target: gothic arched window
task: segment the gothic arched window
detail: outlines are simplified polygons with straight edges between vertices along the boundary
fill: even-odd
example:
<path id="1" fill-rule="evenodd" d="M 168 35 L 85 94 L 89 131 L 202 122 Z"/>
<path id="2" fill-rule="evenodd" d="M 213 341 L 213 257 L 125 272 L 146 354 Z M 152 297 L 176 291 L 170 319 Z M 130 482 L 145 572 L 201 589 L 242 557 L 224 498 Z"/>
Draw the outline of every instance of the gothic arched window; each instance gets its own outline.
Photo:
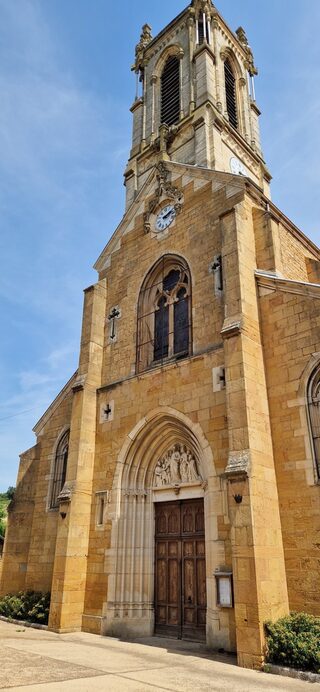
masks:
<path id="1" fill-rule="evenodd" d="M 190 273 L 185 261 L 178 257 L 171 255 L 165 255 L 153 268 L 145 280 L 140 292 L 138 312 L 137 347 L 137 371 L 139 372 L 149 367 L 174 358 L 181 358 L 188 355 L 191 351 L 191 284 Z"/>
<path id="2" fill-rule="evenodd" d="M 320 481 L 320 367 L 318 367 L 311 377 L 309 382 L 308 391 L 308 408 L 312 443 L 317 476 Z"/>
<path id="3" fill-rule="evenodd" d="M 224 63 L 225 83 L 226 100 L 227 110 L 229 121 L 232 126 L 237 129 L 238 127 L 237 98 L 236 100 L 236 82 L 233 68 L 229 59 L 227 58 Z"/>
<path id="4" fill-rule="evenodd" d="M 58 508 L 58 497 L 65 483 L 68 456 L 69 440 L 69 429 L 62 436 L 58 443 L 56 451 L 54 465 L 50 499 L 50 508 Z"/>
<path id="5" fill-rule="evenodd" d="M 166 62 L 161 77 L 161 123 L 169 126 L 179 122 L 180 116 L 180 60 L 175 56 L 170 56 Z"/>

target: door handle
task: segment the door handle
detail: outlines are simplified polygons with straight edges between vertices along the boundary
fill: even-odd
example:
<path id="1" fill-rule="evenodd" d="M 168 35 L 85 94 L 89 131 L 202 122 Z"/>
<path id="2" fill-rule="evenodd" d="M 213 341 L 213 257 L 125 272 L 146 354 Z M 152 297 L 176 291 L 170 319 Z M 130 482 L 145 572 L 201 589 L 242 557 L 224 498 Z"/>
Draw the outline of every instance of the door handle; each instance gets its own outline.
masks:
<path id="1" fill-rule="evenodd" d="M 188 604 L 192 604 L 192 599 L 190 595 L 188 598 Z"/>

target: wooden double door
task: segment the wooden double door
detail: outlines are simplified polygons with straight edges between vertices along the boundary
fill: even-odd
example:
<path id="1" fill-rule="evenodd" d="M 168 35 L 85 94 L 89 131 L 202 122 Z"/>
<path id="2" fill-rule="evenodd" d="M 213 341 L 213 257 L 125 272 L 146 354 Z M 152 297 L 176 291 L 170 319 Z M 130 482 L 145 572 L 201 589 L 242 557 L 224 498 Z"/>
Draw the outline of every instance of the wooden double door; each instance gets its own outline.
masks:
<path id="1" fill-rule="evenodd" d="M 205 553 L 204 508 L 203 499 L 161 503 L 155 505 L 155 633 L 180 639 L 205 640 L 206 636 L 206 576 Z"/>

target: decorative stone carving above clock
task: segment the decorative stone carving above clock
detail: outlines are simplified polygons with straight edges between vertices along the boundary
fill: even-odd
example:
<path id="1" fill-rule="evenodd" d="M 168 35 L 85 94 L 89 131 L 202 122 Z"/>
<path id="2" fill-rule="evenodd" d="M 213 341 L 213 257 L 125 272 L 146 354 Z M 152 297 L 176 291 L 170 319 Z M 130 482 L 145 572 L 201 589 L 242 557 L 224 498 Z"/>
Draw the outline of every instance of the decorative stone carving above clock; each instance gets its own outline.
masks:
<path id="1" fill-rule="evenodd" d="M 154 486 L 158 488 L 166 486 L 173 486 L 190 483 L 201 482 L 202 479 L 198 469 L 197 461 L 191 451 L 185 445 L 177 444 L 171 448 L 159 459 L 154 472 Z"/>
<path id="2" fill-rule="evenodd" d="M 154 195 L 149 202 L 147 209 L 144 215 L 144 227 L 145 233 L 149 233 L 151 229 L 152 220 L 155 227 L 156 214 L 163 202 L 168 201 L 167 209 L 172 208 L 174 215 L 170 222 L 171 223 L 180 212 L 182 208 L 183 200 L 183 192 L 171 184 L 169 178 L 169 171 L 161 161 L 156 167 L 157 169 L 157 178 L 158 184 Z M 158 228 L 157 231 L 158 232 L 164 229 Z"/>

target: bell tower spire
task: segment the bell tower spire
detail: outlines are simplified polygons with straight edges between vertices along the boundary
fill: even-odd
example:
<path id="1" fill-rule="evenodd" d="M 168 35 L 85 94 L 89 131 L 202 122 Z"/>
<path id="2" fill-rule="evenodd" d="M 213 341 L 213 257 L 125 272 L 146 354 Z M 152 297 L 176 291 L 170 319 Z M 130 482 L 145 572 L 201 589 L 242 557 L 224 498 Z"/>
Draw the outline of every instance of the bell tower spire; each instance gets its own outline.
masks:
<path id="1" fill-rule="evenodd" d="M 135 52 L 135 60 L 132 68 L 136 76 L 136 94 L 131 110 L 133 117 L 132 147 L 125 175 L 128 208 L 141 188 L 152 167 L 163 159 L 250 177 L 268 196 L 271 177 L 266 167 L 261 149 L 259 125 L 260 112 L 257 105 L 254 80 L 258 72 L 246 34 L 242 26 L 233 32 L 210 0 L 192 0 L 190 5 L 156 36 L 152 37 L 151 26 L 144 24 Z"/>

